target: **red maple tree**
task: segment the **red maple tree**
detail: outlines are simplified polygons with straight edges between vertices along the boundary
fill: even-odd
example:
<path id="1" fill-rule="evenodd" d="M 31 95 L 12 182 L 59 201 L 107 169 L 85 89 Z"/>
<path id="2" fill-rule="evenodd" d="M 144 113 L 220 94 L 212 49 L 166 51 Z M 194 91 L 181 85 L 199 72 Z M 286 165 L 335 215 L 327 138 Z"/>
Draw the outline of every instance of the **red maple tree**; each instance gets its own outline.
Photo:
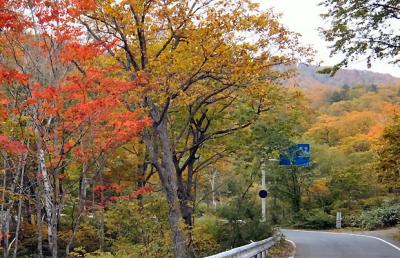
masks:
<path id="1" fill-rule="evenodd" d="M 50 250 L 53 257 L 57 257 L 57 231 L 65 190 L 63 184 L 68 172 L 68 165 L 75 162 L 85 165 L 90 161 L 138 136 L 141 131 L 152 122 L 144 115 L 143 111 L 133 106 L 138 92 L 146 88 L 146 79 L 142 77 L 132 80 L 118 73 L 121 69 L 117 64 L 102 59 L 103 54 L 116 43 L 103 39 L 88 38 L 82 29 L 74 20 L 79 11 L 92 7 L 91 1 L 77 1 L 73 7 L 68 0 L 53 1 L 35 0 L 10 1 L 0 0 L 0 46 L 3 57 L 0 62 L 0 148 L 11 155 L 19 156 L 27 152 L 38 168 L 36 179 L 44 205 Z M 19 127 L 17 132 L 8 130 L 6 123 Z M 81 178 L 86 177 L 87 170 L 83 168 Z M 3 236 L 8 232 L 1 232 Z"/>

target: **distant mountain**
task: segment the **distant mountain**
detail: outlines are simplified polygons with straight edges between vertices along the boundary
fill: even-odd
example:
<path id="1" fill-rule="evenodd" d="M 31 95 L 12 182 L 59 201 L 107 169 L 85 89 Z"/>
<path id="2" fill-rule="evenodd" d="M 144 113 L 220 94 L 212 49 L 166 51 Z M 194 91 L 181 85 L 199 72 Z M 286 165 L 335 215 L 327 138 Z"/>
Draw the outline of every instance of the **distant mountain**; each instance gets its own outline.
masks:
<path id="1" fill-rule="evenodd" d="M 374 84 L 380 86 L 387 85 L 385 86 L 400 85 L 400 78 L 395 77 L 389 74 L 385 74 L 367 71 L 363 70 L 345 69 L 339 70 L 332 78 L 328 75 L 316 73 L 324 67 L 311 66 L 311 65 L 300 64 L 295 67 L 297 70 L 297 75 L 293 78 L 284 83 L 293 86 L 297 86 L 303 88 L 327 87 L 334 88 L 341 87 L 344 85 L 354 86 L 359 85 L 369 85 Z"/>

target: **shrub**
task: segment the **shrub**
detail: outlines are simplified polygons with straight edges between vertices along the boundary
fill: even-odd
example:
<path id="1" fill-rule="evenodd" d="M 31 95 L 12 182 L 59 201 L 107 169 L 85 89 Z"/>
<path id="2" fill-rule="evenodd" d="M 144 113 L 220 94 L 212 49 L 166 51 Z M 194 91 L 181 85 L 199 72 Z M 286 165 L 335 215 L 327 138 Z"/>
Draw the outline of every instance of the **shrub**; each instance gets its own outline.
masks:
<path id="1" fill-rule="evenodd" d="M 362 212 L 359 222 L 360 227 L 370 230 L 378 229 L 381 228 L 394 226 L 400 223 L 400 203 L 394 203 L 396 204 L 389 203 L 385 203 L 382 207 L 367 211 Z"/>
<path id="2" fill-rule="evenodd" d="M 342 227 L 360 227 L 360 215 L 358 214 L 349 214 L 351 215 L 347 215 L 343 216 Z M 343 212 L 343 214 L 348 214 L 351 212 L 347 213 Z"/>
<path id="3" fill-rule="evenodd" d="M 217 253 L 224 250 L 219 244 L 217 238 L 217 232 L 218 224 L 221 223 L 218 218 L 212 215 L 206 215 L 197 219 L 192 232 L 193 236 L 192 244 L 193 250 L 197 257 L 203 257 Z"/>
<path id="4" fill-rule="evenodd" d="M 312 229 L 322 229 L 331 228 L 335 226 L 335 216 L 329 214 L 319 209 L 314 209 L 307 212 L 302 213 L 300 219 L 299 217 L 299 221 L 295 224 L 296 227 Z"/>
<path id="5" fill-rule="evenodd" d="M 138 200 L 132 200 L 128 201 L 124 200 L 119 201 L 107 207 L 104 217 L 105 221 L 105 235 L 106 245 L 105 251 L 111 253 L 117 257 L 140 257 L 144 258 L 151 257 L 172 257 L 171 242 L 168 225 L 167 218 L 168 209 L 164 201 L 155 195 L 145 197 L 142 203 Z"/>
<path id="6" fill-rule="evenodd" d="M 217 213 L 221 219 L 217 226 L 216 237 L 217 241 L 224 249 L 228 249 L 250 243 L 252 241 L 258 241 L 267 238 L 272 235 L 271 227 L 268 223 L 260 222 L 260 213 L 258 207 L 254 204 L 255 200 L 237 198 L 232 200 L 224 206 L 219 207 Z"/>

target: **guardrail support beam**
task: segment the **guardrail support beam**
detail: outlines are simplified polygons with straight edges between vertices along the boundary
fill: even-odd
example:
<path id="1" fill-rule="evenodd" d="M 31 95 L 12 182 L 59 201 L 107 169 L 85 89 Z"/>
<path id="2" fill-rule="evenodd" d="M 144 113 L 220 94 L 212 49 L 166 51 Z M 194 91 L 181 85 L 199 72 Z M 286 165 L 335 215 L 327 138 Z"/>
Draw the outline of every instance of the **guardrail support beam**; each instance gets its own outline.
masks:
<path id="1" fill-rule="evenodd" d="M 268 250 L 272 247 L 282 239 L 282 233 L 278 232 L 274 236 L 264 240 L 258 242 L 254 242 L 250 244 L 243 246 L 230 250 L 214 255 L 205 258 L 266 258 L 267 253 L 268 255 Z"/>

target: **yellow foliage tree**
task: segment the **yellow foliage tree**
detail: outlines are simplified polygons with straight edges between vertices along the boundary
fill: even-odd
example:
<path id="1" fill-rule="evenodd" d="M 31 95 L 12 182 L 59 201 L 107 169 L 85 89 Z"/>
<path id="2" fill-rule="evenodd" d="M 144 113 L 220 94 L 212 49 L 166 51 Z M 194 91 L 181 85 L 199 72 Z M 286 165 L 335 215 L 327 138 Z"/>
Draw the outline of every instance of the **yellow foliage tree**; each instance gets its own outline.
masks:
<path id="1" fill-rule="evenodd" d="M 143 92 L 143 107 L 147 109 L 154 125 L 142 136 L 147 148 L 144 162 L 151 164 L 157 171 L 169 205 L 169 221 L 171 226 L 176 257 L 188 257 L 187 242 L 179 226 L 179 220 L 181 215 L 190 229 L 192 223 L 190 202 L 195 169 L 196 155 L 205 142 L 221 137 L 248 126 L 256 114 L 268 109 L 270 89 L 276 79 L 288 75 L 272 68 L 275 66 L 293 63 L 301 55 L 309 53 L 309 49 L 299 47 L 298 36 L 286 30 L 271 11 L 260 11 L 259 5 L 249 0 L 228 1 L 224 0 L 127 0 L 120 1 L 108 0 L 94 0 L 84 1 L 76 0 L 73 12 L 77 19 L 87 30 L 92 39 L 101 42 L 106 47 L 109 54 L 132 80 L 143 73 L 154 90 Z M 254 115 L 242 120 L 232 116 L 219 123 L 217 113 L 231 114 L 244 107 Z M 212 127 L 213 123 L 218 124 L 220 128 Z"/>

